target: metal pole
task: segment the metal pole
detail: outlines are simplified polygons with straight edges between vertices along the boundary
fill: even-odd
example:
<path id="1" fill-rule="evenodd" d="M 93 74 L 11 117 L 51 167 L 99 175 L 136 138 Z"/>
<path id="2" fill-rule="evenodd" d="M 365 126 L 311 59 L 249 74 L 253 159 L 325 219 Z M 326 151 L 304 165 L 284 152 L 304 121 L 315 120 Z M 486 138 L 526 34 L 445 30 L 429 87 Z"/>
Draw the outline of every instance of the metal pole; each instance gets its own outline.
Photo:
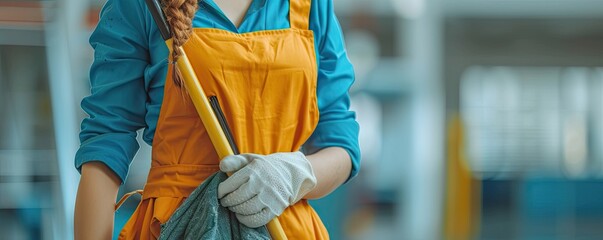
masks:
<path id="1" fill-rule="evenodd" d="M 440 8 L 441 0 L 423 0 L 417 5 L 421 6 L 413 17 L 407 21 L 407 30 L 403 31 L 408 45 L 404 49 L 410 49 L 408 55 L 413 65 L 415 80 L 412 102 L 413 146 L 412 161 L 408 162 L 409 173 L 407 184 L 401 187 L 404 192 L 408 193 L 403 205 L 397 213 L 401 220 L 400 235 L 404 239 L 441 239 L 441 228 L 443 197 L 444 152 L 445 114 L 441 73 L 442 40 L 442 21 Z"/>
<path id="2" fill-rule="evenodd" d="M 79 145 L 78 134 L 79 125 L 77 111 L 79 104 L 76 98 L 75 89 L 79 85 L 77 80 L 84 80 L 77 77 L 73 70 L 86 66 L 77 66 L 78 61 L 74 60 L 74 54 L 81 52 L 82 44 L 78 38 L 85 29 L 81 24 L 88 2 L 75 0 L 57 0 L 54 7 L 45 8 L 45 15 L 53 18 L 46 21 L 45 31 L 50 93 L 53 112 L 59 179 L 61 194 L 60 205 L 57 211 L 57 220 L 55 227 L 55 239 L 73 239 L 73 218 L 76 192 L 79 176 L 73 166 L 74 157 Z"/>

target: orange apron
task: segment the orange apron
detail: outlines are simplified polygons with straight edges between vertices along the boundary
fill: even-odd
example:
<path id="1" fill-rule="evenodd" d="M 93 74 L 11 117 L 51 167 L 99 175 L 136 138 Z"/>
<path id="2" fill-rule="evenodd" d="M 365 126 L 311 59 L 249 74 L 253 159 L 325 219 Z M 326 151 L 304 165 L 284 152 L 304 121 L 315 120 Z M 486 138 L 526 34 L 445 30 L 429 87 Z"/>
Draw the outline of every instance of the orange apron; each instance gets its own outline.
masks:
<path id="1" fill-rule="evenodd" d="M 187 43 L 183 46 L 207 96 L 217 96 L 240 152 L 263 154 L 298 151 L 303 143 L 309 138 L 318 123 L 319 115 L 316 96 L 317 67 L 313 33 L 309 28 L 309 16 L 311 0 L 290 0 L 290 28 L 239 34 L 217 29 L 197 28 Z M 119 234 L 119 239 L 158 239 L 161 224 L 165 223 L 191 192 L 209 176 L 219 170 L 219 159 L 191 101 L 171 80 L 172 73 L 168 72 L 164 91 L 164 98 L 153 142 L 151 167 L 140 204 Z M 328 234 L 320 219 L 305 199 L 284 211 L 278 218 L 289 239 L 329 239 Z"/>

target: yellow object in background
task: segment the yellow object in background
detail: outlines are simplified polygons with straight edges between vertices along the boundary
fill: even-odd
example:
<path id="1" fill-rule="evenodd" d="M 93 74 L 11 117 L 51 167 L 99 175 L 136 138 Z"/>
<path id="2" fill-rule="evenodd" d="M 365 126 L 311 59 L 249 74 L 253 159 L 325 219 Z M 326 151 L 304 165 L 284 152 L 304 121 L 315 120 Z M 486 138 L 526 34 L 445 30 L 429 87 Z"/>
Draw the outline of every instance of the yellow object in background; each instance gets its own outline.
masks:
<path id="1" fill-rule="evenodd" d="M 462 120 L 457 113 L 449 121 L 448 125 L 446 181 L 446 186 L 444 224 L 444 238 L 451 240 L 470 239 L 474 238 L 479 229 L 481 202 L 481 181 L 473 178 L 465 151 L 464 136 L 465 135 Z"/>

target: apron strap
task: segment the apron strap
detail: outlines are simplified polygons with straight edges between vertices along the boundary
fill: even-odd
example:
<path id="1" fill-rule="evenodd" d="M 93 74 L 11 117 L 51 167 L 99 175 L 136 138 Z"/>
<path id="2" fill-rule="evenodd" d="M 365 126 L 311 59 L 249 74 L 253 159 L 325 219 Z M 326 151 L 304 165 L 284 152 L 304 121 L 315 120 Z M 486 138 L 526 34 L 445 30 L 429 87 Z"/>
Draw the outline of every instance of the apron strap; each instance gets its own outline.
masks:
<path id="1" fill-rule="evenodd" d="M 126 194 L 119 200 L 115 207 L 115 211 L 117 211 L 128 198 L 135 194 L 139 194 L 141 195 L 143 194 L 143 190 L 137 190 Z"/>
<path id="2" fill-rule="evenodd" d="M 311 4 L 311 0 L 289 0 L 290 6 L 289 14 L 290 18 L 290 22 L 291 28 L 295 29 L 308 30 L 309 28 L 309 23 Z"/>

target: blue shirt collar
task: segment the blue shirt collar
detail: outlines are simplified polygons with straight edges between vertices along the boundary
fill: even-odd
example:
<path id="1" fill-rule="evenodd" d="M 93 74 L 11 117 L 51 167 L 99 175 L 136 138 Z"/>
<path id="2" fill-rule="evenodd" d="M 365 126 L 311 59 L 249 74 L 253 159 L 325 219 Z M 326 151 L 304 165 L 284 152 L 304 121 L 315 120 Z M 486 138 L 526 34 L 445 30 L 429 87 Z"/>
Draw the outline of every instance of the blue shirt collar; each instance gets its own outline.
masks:
<path id="1" fill-rule="evenodd" d="M 267 0 L 252 0 L 252 2 L 247 12 L 247 15 L 254 13 L 259 10 L 260 10 L 265 7 L 266 3 Z M 213 1 L 215 0 L 200 0 L 199 3 L 199 4 L 203 4 L 204 3 L 210 5 L 216 9 L 221 11 L 220 7 Z"/>
<path id="2" fill-rule="evenodd" d="M 209 6 L 209 8 L 215 11 L 222 18 L 224 22 L 229 24 L 230 26 L 231 24 L 231 31 L 238 32 L 239 32 L 240 28 L 244 27 L 246 21 L 249 17 L 251 15 L 259 11 L 265 7 L 266 3 L 267 0 L 252 0 L 252 1 L 245 15 L 241 24 L 238 29 L 230 20 L 229 20 L 222 10 L 214 1 L 215 0 L 201 0 L 199 1 L 199 5 L 202 9 L 205 6 Z"/>

